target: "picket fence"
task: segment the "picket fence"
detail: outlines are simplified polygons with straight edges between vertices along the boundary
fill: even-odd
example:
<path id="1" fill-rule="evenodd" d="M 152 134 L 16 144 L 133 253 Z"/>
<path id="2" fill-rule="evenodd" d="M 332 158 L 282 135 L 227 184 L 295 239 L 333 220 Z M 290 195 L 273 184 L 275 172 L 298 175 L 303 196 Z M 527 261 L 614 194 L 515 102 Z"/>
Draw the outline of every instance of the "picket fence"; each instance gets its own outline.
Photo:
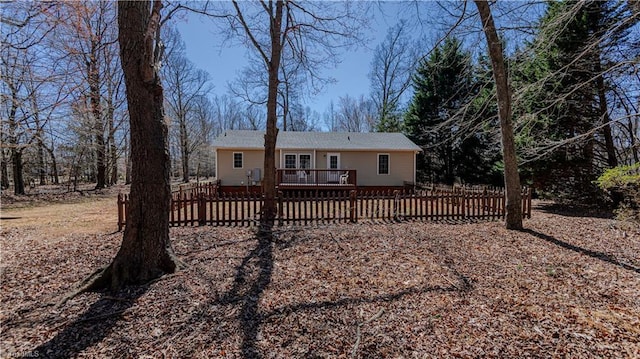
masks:
<path id="1" fill-rule="evenodd" d="M 503 219 L 505 214 L 505 192 L 501 190 L 456 189 L 452 190 L 435 189 L 409 192 L 399 191 L 370 191 L 362 190 L 323 192 L 294 191 L 288 192 L 279 192 L 276 199 L 277 209 L 276 225 L 306 225 L 336 223 L 354 223 L 365 220 L 376 221 L 426 220 L 435 221 L 494 220 Z M 205 191 L 180 191 L 172 194 L 170 217 L 170 226 L 252 226 L 260 223 L 264 199 L 261 193 L 219 193 L 213 190 Z M 120 231 L 125 226 L 129 195 L 121 193 L 118 197 L 118 227 Z M 522 194 L 522 211 L 525 218 L 531 218 L 531 189 L 524 188 Z"/>

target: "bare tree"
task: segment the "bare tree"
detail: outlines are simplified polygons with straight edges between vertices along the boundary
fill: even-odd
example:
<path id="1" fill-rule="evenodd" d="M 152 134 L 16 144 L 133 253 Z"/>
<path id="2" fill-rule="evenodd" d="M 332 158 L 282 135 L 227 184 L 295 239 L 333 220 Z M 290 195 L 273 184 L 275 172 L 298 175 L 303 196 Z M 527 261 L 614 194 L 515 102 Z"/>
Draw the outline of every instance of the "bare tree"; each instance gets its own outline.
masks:
<path id="1" fill-rule="evenodd" d="M 325 124 L 331 133 L 332 132 L 338 131 L 338 116 L 336 108 L 333 100 L 331 100 L 329 104 L 323 113 L 323 119 Z"/>
<path id="2" fill-rule="evenodd" d="M 23 175 L 23 161 L 22 156 L 24 148 L 22 138 L 25 132 L 20 125 L 26 121 L 25 115 L 21 115 L 20 109 L 24 99 L 20 96 L 25 80 L 26 67 L 28 65 L 19 59 L 17 52 L 10 54 L 3 54 L 2 59 L 2 70 L 3 90 L 2 92 L 4 113 L 3 118 L 7 119 L 3 123 L 3 149 L 8 147 L 10 154 L 10 158 L 12 165 L 12 170 L 15 195 L 25 194 L 25 185 Z"/>
<path id="3" fill-rule="evenodd" d="M 196 166 L 196 181 L 202 175 L 208 177 L 213 176 L 214 172 L 213 163 L 213 149 L 210 147 L 215 135 L 214 116 L 214 110 L 212 102 L 205 96 L 197 96 L 195 99 L 193 113 L 196 124 L 197 131 L 196 132 L 197 136 L 192 140 L 193 150 L 195 154 Z"/>
<path id="4" fill-rule="evenodd" d="M 493 70 L 493 75 L 496 85 L 502 144 L 502 149 L 504 164 L 504 174 L 506 195 L 505 216 L 505 224 L 507 229 L 522 229 L 522 219 L 521 190 L 513 129 L 512 118 L 511 91 L 501 42 L 496 29 L 488 2 L 480 0 L 474 0 L 479 12 L 486 37 Z"/>
<path id="5" fill-rule="evenodd" d="M 120 249 L 110 265 L 89 278 L 80 291 L 102 288 L 118 289 L 126 285 L 145 283 L 162 275 L 174 272 L 178 266 L 178 262 L 174 255 L 169 239 L 169 219 L 170 193 L 167 127 L 164 117 L 163 102 L 163 89 L 159 75 L 162 51 L 160 47 L 161 1 L 155 0 L 152 5 L 150 1 L 119 1 L 118 6 L 118 23 L 121 63 L 125 78 L 128 107 L 130 116 L 132 171 L 132 181 L 127 222 Z"/>
<path id="6" fill-rule="evenodd" d="M 104 120 L 106 123 L 106 144 L 107 158 L 107 181 L 108 185 L 114 185 L 118 182 L 119 174 L 118 164 L 123 152 L 123 143 L 127 133 L 122 129 L 126 121 L 126 96 L 124 92 L 124 78 L 120 64 L 120 60 L 117 46 L 104 46 L 102 57 L 104 59 L 103 70 L 103 80 L 104 88 L 102 92 L 102 100 L 104 108 Z"/>
<path id="7" fill-rule="evenodd" d="M 182 167 L 182 182 L 189 182 L 190 170 L 190 157 L 199 143 L 197 138 L 200 124 L 195 117 L 195 103 L 197 99 L 210 91 L 211 87 L 208 73 L 195 67 L 186 57 L 182 50 L 184 46 L 177 32 L 171 28 L 167 28 L 166 37 L 170 38 L 169 43 L 172 49 L 166 58 L 163 69 L 164 79 L 168 89 L 165 99 L 168 109 L 168 117 L 172 119 L 176 135 Z"/>
<path id="8" fill-rule="evenodd" d="M 115 67 L 113 58 L 117 52 L 117 33 L 114 25 L 116 17 L 115 4 L 104 1 L 94 2 L 71 2 L 63 4 L 64 16 L 52 17 L 51 21 L 55 21 L 59 24 L 56 32 L 57 42 L 52 42 L 52 46 L 67 57 L 69 70 L 76 74 L 65 87 L 75 98 L 75 105 L 78 114 L 85 112 L 91 116 L 92 122 L 87 124 L 84 130 L 90 132 L 91 136 L 87 138 L 92 151 L 93 166 L 95 170 L 93 176 L 96 182 L 96 188 L 103 188 L 108 184 L 107 175 L 107 147 L 109 139 L 109 124 L 114 98 L 107 99 L 106 82 L 119 78 L 113 71 Z M 107 90 L 112 95 L 116 95 L 113 86 Z"/>
<path id="9" fill-rule="evenodd" d="M 338 101 L 337 120 L 335 130 L 339 131 L 354 132 L 369 132 L 375 130 L 376 120 L 376 112 L 373 102 L 362 95 L 357 99 L 347 95 L 340 97 Z"/>
<path id="10" fill-rule="evenodd" d="M 262 1 L 256 4 L 233 1 L 233 13 L 220 10 L 214 16 L 225 17 L 229 22 L 231 34 L 240 36 L 259 58 L 267 75 L 266 120 L 264 175 L 263 183 L 265 202 L 263 217 L 267 223 L 272 221 L 276 214 L 275 197 L 275 147 L 277 135 L 278 105 L 279 86 L 282 80 L 280 73 L 285 46 L 310 77 L 321 78 L 318 73 L 320 64 L 336 62 L 337 51 L 357 39 L 367 15 L 361 8 L 355 9 L 360 4 L 342 3 L 305 3 L 294 1 L 279 1 Z"/>
<path id="11" fill-rule="evenodd" d="M 11 163 L 15 194 L 25 194 L 24 163 L 23 155 L 35 146 L 38 174 L 42 179 L 44 165 L 45 137 L 45 128 L 48 124 L 49 116 L 60 103 L 60 99 L 55 95 L 44 102 L 44 91 L 54 79 L 52 69 L 57 67 L 55 62 L 44 65 L 51 59 L 41 54 L 40 49 L 44 40 L 55 26 L 45 22 L 45 14 L 57 4 L 23 3 L 13 3 L 3 7 L 2 58 L 0 65 L 1 91 L 2 125 L 1 146 L 3 161 L 2 185 L 6 187 L 8 183 L 8 175 L 5 150 L 8 150 Z"/>
<path id="12" fill-rule="evenodd" d="M 406 21 L 401 21 L 388 30 L 385 40 L 376 47 L 369 75 L 372 93 L 371 97 L 376 108 L 378 124 L 376 128 L 380 131 L 392 131 L 396 132 L 400 130 L 400 123 L 401 99 L 411 84 L 411 77 L 421 56 L 418 44 L 409 37 Z"/>
<path id="13" fill-rule="evenodd" d="M 225 130 L 242 130 L 246 129 L 255 130 L 265 129 L 264 112 L 264 106 L 260 105 L 250 104 L 236 100 L 234 96 L 224 95 L 212 97 L 212 103 L 214 135 L 220 134 Z"/>

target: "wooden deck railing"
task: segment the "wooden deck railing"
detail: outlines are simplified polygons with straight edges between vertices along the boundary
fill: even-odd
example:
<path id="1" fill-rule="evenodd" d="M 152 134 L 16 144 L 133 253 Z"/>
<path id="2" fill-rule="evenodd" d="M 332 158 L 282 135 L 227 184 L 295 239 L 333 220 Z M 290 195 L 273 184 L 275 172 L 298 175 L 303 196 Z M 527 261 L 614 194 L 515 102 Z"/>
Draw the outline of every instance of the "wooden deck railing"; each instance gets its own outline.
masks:
<path id="1" fill-rule="evenodd" d="M 290 187 L 341 187 L 339 186 L 355 187 L 357 183 L 357 170 L 315 169 L 276 169 L 276 176 L 277 184 L 283 188 Z"/>
<path id="2" fill-rule="evenodd" d="M 505 194 L 502 190 L 464 191 L 421 191 L 415 192 L 393 191 L 361 191 L 351 190 L 313 193 L 302 191 L 278 192 L 276 225 L 302 225 L 345 222 L 377 221 L 426 220 L 432 221 L 491 220 L 503 219 L 505 214 Z M 251 226 L 259 223 L 264 202 L 261 194 L 249 193 L 211 193 L 174 193 L 171 203 L 170 226 L 201 225 L 228 226 Z M 118 198 L 118 226 L 120 231 L 126 224 L 126 214 L 129 201 L 129 196 L 120 194 Z M 523 217 L 531 218 L 531 189 L 525 188 L 522 193 L 522 205 Z"/>

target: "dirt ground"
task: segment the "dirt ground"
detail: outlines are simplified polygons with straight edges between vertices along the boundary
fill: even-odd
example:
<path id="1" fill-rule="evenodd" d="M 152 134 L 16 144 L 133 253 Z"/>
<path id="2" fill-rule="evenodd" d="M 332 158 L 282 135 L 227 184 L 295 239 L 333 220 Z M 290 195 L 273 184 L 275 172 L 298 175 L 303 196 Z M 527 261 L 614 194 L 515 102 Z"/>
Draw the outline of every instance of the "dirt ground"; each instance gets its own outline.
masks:
<path id="1" fill-rule="evenodd" d="M 37 201 L 24 205 L 2 201 L 0 239 L 0 357 L 167 358 L 517 358 L 640 358 L 640 229 L 596 213 L 578 212 L 539 201 L 524 231 L 508 231 L 498 222 L 456 224 L 420 222 L 343 224 L 331 226 L 276 228 L 271 238 L 258 238 L 251 228 L 182 227 L 170 229 L 174 250 L 189 267 L 146 286 L 128 288 L 116 293 L 99 292 L 80 295 L 60 307 L 55 305 L 76 283 L 110 261 L 118 249 L 122 233 L 116 233 L 115 193 L 61 200 L 49 205 Z"/>

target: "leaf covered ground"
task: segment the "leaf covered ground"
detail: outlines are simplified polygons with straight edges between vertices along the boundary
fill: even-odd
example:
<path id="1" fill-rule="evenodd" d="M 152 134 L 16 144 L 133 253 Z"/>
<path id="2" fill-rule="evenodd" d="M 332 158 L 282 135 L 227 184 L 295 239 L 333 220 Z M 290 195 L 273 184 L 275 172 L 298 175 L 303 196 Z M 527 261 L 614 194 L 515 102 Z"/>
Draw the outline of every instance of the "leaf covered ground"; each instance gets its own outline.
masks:
<path id="1" fill-rule="evenodd" d="M 116 293 L 92 293 L 79 295 L 59 308 L 54 304 L 97 268 L 107 265 L 118 249 L 122 233 L 48 231 L 45 224 L 14 225 L 3 219 L 1 233 L 0 356 L 158 358 L 433 358 L 519 357 L 640 358 L 640 230 L 597 215 L 560 211 L 540 202 L 522 231 L 508 231 L 498 222 L 457 224 L 418 222 L 390 223 L 366 223 L 300 228 L 276 228 L 271 238 L 259 238 L 251 228 L 171 228 L 174 249 L 188 268 L 143 287 L 132 287 Z M 115 217 L 105 218 L 115 227 Z"/>

